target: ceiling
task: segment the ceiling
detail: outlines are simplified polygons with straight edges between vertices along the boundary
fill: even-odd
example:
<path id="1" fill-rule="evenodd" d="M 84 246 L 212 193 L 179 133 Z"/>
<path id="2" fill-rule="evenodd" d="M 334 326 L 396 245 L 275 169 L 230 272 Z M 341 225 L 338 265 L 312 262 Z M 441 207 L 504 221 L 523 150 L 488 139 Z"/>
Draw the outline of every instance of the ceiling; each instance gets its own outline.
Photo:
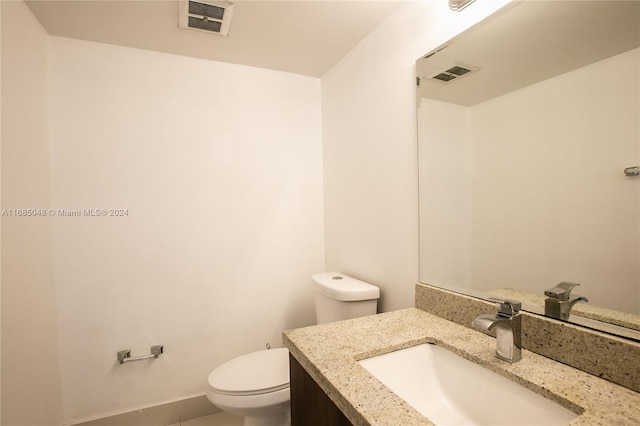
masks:
<path id="1" fill-rule="evenodd" d="M 420 79 L 420 96 L 467 106 L 473 105 L 624 52 L 640 46 L 640 1 L 575 1 L 536 1 L 514 2 L 442 46 L 435 49 L 417 62 L 417 75 Z M 479 70 L 447 83 L 431 79 L 435 75 L 456 65 L 469 68 L 476 66 Z"/>
<path id="2" fill-rule="evenodd" d="M 50 35 L 79 39 L 245 65 L 278 70 L 310 76 L 319 77 L 325 73 L 360 42 L 364 37 L 395 11 L 406 5 L 406 1 L 353 0 L 349 1 L 259 1 L 237 0 L 228 37 L 178 27 L 178 0 L 148 0 L 126 1 L 114 0 L 88 1 L 25 0 L 29 8 Z"/>

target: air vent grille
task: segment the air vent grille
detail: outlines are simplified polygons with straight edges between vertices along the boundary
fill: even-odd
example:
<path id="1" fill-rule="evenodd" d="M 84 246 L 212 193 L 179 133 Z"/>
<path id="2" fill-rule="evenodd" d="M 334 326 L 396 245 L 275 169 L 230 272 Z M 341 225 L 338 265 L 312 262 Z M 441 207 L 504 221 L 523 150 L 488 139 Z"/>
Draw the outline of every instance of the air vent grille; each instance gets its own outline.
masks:
<path id="1" fill-rule="evenodd" d="M 189 0 L 179 0 L 179 26 L 182 28 L 205 31 L 225 36 L 229 34 L 229 28 L 233 14 L 234 4 L 228 1 L 206 0 L 193 1 Z"/>
<path id="2" fill-rule="evenodd" d="M 447 73 L 440 73 L 436 75 L 431 78 L 436 79 L 444 82 L 448 82 L 456 78 L 454 75 Z"/>
<path id="3" fill-rule="evenodd" d="M 195 1 L 188 1 L 189 10 L 189 14 L 199 15 L 205 17 L 222 20 L 224 15 L 225 10 L 223 7 L 207 4 L 200 3 Z"/>
<path id="4" fill-rule="evenodd" d="M 211 20 L 205 19 L 201 19 L 196 17 L 188 16 L 188 24 L 189 28 L 204 30 L 213 32 L 220 33 L 221 25 L 222 25 L 220 21 Z"/>
<path id="5" fill-rule="evenodd" d="M 438 72 L 425 78 L 429 79 L 436 80 L 447 83 L 451 82 L 475 72 L 481 69 L 479 67 L 463 64 L 456 64 L 458 65 L 449 66 L 443 71 Z"/>
<path id="6" fill-rule="evenodd" d="M 449 5 L 450 9 L 454 11 L 458 11 L 458 12 L 462 10 L 476 0 L 449 0 Z"/>

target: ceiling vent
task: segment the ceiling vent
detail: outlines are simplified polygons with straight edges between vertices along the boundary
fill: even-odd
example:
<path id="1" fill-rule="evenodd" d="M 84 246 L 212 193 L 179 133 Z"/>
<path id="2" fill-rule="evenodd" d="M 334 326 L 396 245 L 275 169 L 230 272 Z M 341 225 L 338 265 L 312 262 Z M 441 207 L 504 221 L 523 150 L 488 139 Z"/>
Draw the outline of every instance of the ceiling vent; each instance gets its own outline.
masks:
<path id="1" fill-rule="evenodd" d="M 466 7 L 470 4 L 476 0 L 449 0 L 449 8 L 454 11 L 460 11 Z"/>
<path id="2" fill-rule="evenodd" d="M 436 80 L 441 82 L 448 83 L 456 80 L 480 70 L 480 68 L 475 66 L 463 64 L 459 64 L 457 65 L 449 66 L 445 70 L 426 77 L 427 79 Z"/>
<path id="3" fill-rule="evenodd" d="M 226 36 L 228 35 L 231 21 L 233 14 L 234 4 L 226 1 L 204 0 L 199 1 L 185 0 L 179 0 L 179 24 L 180 28 L 184 28 L 208 32 Z"/>

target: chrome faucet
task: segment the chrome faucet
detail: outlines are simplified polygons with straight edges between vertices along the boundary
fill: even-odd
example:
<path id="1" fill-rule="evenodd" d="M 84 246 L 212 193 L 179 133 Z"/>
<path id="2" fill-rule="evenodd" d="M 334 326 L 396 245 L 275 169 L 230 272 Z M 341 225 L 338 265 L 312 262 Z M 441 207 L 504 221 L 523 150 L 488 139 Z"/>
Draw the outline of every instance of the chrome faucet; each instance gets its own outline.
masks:
<path id="1" fill-rule="evenodd" d="M 544 294 L 548 296 L 545 300 L 545 315 L 549 317 L 565 321 L 569 319 L 571 309 L 577 302 L 588 302 L 588 298 L 581 296 L 570 297 L 571 290 L 580 284 L 568 282 L 561 282 L 555 287 L 545 290 Z"/>
<path id="2" fill-rule="evenodd" d="M 511 300 L 491 299 L 499 302 L 499 309 L 497 315 L 480 315 L 472 321 L 472 325 L 477 328 L 482 330 L 489 331 L 495 329 L 496 333 L 496 357 L 502 360 L 513 363 L 521 360 L 521 317 L 519 313 L 522 305 L 521 302 Z"/>

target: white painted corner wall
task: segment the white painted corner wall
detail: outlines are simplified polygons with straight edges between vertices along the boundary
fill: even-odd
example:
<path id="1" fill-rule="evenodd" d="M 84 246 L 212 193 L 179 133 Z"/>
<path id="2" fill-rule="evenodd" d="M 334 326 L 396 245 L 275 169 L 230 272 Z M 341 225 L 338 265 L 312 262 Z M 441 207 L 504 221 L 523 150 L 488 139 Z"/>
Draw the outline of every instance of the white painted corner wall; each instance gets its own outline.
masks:
<path id="1" fill-rule="evenodd" d="M 2 355 L 2 341 L 1 337 L 2 323 L 2 304 L 1 300 L 2 278 L 2 246 L 1 242 L 2 238 L 2 224 L 0 219 L 0 424 L 2 417 L 2 385 L 1 387 L 2 379 Z M 2 103 L 0 100 L 0 208 L 2 208 L 1 193 L 1 172 L 2 168 L 1 164 L 2 138 L 1 134 L 2 130 L 2 121 L 1 117 L 2 111 Z M 2 7 L 0 6 L 0 47 L 2 41 Z M 2 83 L 1 85 L 2 76 L 1 65 L 0 68 L 0 99 L 2 99 Z M 0 48 L 0 65 L 1 63 L 1 53 L 2 49 Z"/>
<path id="2" fill-rule="evenodd" d="M 56 425 L 61 423 L 61 400 L 58 359 L 52 230 L 52 219 L 48 217 L 25 217 L 11 209 L 47 208 L 51 207 L 50 148 L 47 60 L 49 37 L 22 1 L 2 1 L 0 5 L 2 12 L 2 115 L 1 200 L 2 208 L 12 212 L 2 216 L 1 262 L 2 282 L 2 384 L 2 417 L 0 421 L 3 425 Z"/>
<path id="3" fill-rule="evenodd" d="M 16 138 L 22 161 L 11 164 L 5 106 L 20 98 L 2 89 L 2 208 L 24 199 L 10 194 L 27 194 L 15 178 L 16 168 L 36 176 L 27 181 L 37 193 L 29 201 L 33 208 L 47 207 L 72 211 L 79 209 L 127 209 L 126 217 L 55 217 L 38 223 L 21 221 L 15 238 L 38 249 L 21 255 L 19 261 L 39 266 L 33 286 L 17 287 L 7 266 L 7 244 L 14 244 L 11 227 L 2 222 L 2 337 L 3 425 L 13 416 L 22 424 L 67 424 L 196 395 L 205 392 L 207 375 L 215 366 L 242 353 L 262 349 L 267 342 L 279 347 L 281 330 L 314 323 L 310 274 L 332 268 L 381 286 L 383 311 L 411 306 L 418 273 L 417 163 L 414 76 L 414 59 L 501 7 L 507 0 L 482 6 L 479 1 L 459 15 L 446 9 L 446 2 L 416 2 L 392 16 L 320 80 L 290 74 L 47 36 L 22 2 L 2 2 L 3 61 L 6 23 L 17 18 L 32 22 L 18 30 L 36 45 L 16 52 L 31 63 L 13 71 L 35 76 L 26 92 L 39 108 L 37 118 L 16 121 L 22 130 L 38 133 L 29 146 Z M 145 354 L 153 344 L 165 344 L 165 353 L 157 360 L 119 366 L 115 360 L 116 351 L 130 348 L 133 355 Z M 46 354 L 36 361 L 20 365 L 19 351 L 34 349 L 44 341 Z M 34 397 L 42 405 L 38 411 L 30 412 Z M 15 404 L 21 392 L 31 394 Z"/>
<path id="4" fill-rule="evenodd" d="M 54 206 L 58 209 L 125 209 L 124 217 L 58 217 L 54 220 L 55 272 L 64 417 L 69 422 L 205 393 L 208 373 L 220 364 L 243 353 L 281 345 L 281 331 L 311 324 L 315 321 L 310 276 L 324 268 L 320 79 L 280 72 L 62 38 L 51 37 L 50 86 L 53 156 L 52 160 Z M 155 344 L 164 344 L 165 353 L 156 360 L 122 365 L 116 364 L 116 351 L 130 348 L 132 356 L 144 355 Z"/>
<path id="5" fill-rule="evenodd" d="M 387 311 L 414 306 L 414 286 L 418 279 L 419 247 L 418 225 L 418 174 L 416 122 L 415 60 L 507 4 L 509 0 L 474 3 L 460 13 L 449 10 L 446 1 L 427 1 L 413 2 L 387 19 L 322 78 L 322 103 L 325 211 L 325 248 L 327 269 L 340 271 L 381 287 L 380 310 Z"/>

